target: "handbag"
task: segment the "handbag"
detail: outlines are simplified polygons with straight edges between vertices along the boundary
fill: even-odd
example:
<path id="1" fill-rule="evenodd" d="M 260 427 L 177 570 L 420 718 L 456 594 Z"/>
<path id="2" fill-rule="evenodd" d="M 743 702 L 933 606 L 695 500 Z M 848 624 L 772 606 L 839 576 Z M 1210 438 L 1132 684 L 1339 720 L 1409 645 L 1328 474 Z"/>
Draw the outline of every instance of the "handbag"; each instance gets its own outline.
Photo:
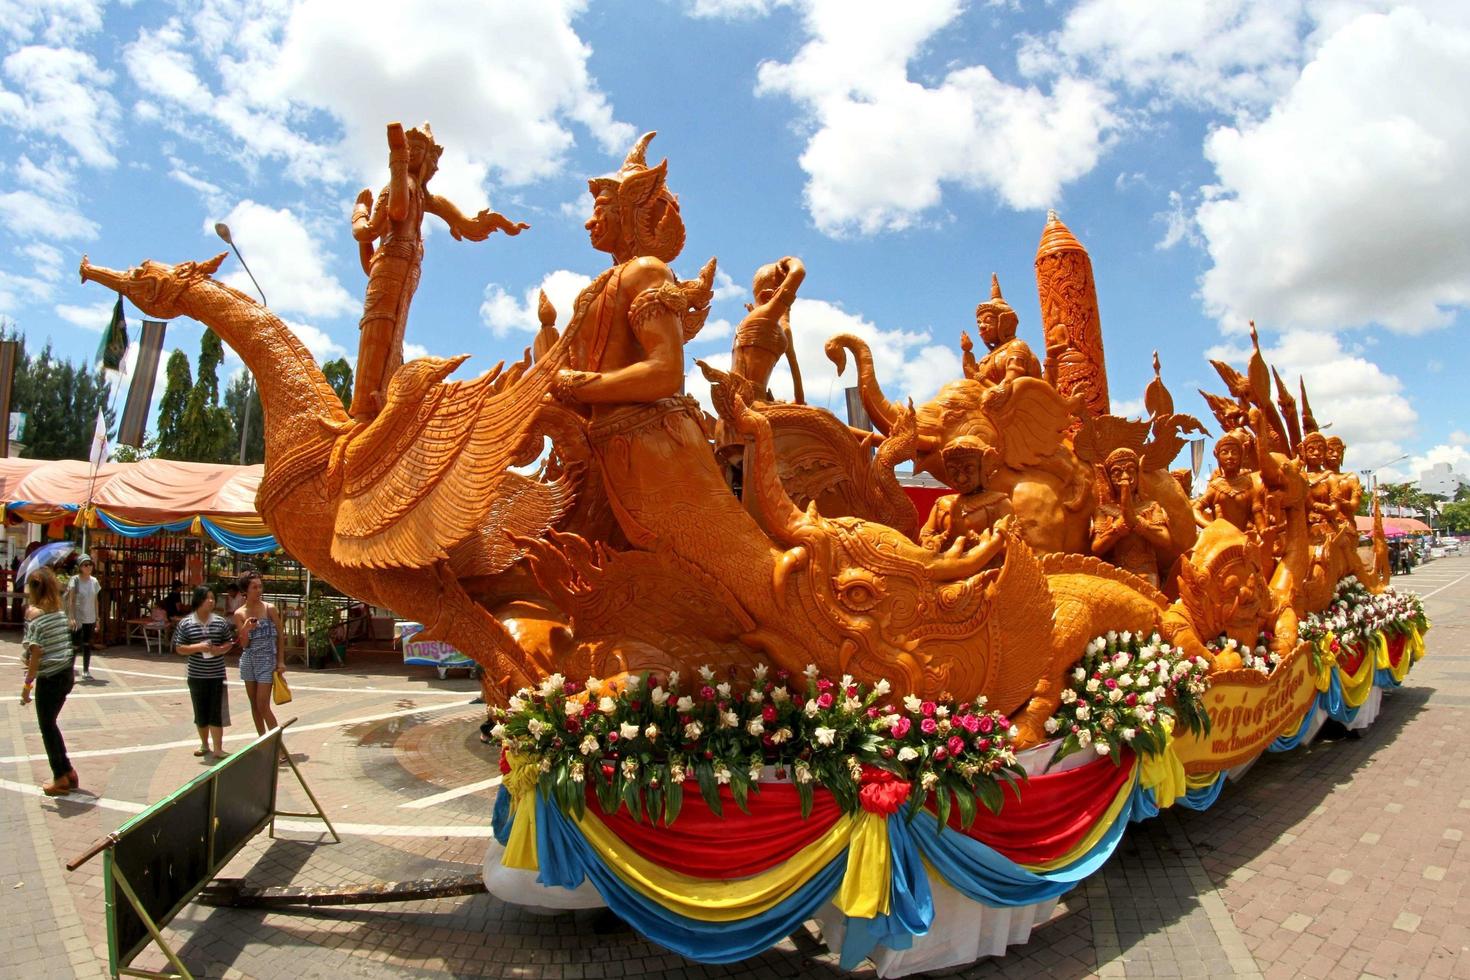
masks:
<path id="1" fill-rule="evenodd" d="M 272 684 L 272 699 L 274 704 L 279 705 L 288 703 L 292 701 L 292 694 L 282 672 L 277 670 L 273 675 Z"/>

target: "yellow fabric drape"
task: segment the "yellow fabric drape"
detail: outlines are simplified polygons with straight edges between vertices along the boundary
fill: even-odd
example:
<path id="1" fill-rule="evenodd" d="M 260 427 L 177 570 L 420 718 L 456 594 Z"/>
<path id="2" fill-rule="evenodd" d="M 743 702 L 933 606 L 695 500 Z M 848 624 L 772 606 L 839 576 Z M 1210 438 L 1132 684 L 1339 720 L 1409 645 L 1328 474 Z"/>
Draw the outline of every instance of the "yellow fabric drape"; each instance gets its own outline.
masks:
<path id="1" fill-rule="evenodd" d="M 1166 717 L 1164 723 L 1166 731 L 1165 745 L 1161 753 L 1139 758 L 1139 782 L 1144 789 L 1154 789 L 1156 806 L 1161 810 L 1170 806 L 1181 796 L 1185 795 L 1188 789 L 1184 767 L 1174 747 L 1173 728 L 1173 719 Z"/>
<path id="2" fill-rule="evenodd" d="M 848 847 L 853 832 L 854 816 L 845 814 L 821 837 L 783 864 L 747 878 L 732 880 L 708 880 L 685 875 L 664 868 L 636 853 L 590 810 L 576 824 L 605 865 L 631 887 L 675 914 L 706 921 L 735 921 L 762 914 L 792 895 Z"/>
<path id="3" fill-rule="evenodd" d="M 1366 701 L 1373 687 L 1375 670 L 1375 655 L 1365 655 L 1355 674 L 1349 675 L 1338 667 L 1344 703 L 1348 708 L 1356 708 Z"/>
<path id="4" fill-rule="evenodd" d="M 1411 627 L 1407 644 L 1407 649 L 1411 654 L 1411 658 L 1415 663 L 1425 655 L 1425 646 L 1422 632 L 1416 627 Z M 1426 624 L 1425 631 L 1430 627 Z"/>
<path id="5" fill-rule="evenodd" d="M 1320 692 L 1327 692 L 1330 687 L 1331 672 L 1336 666 L 1336 657 L 1331 648 L 1335 638 L 1333 632 L 1329 631 L 1316 642 L 1319 666 L 1315 680 L 1316 689 Z"/>
<path id="6" fill-rule="evenodd" d="M 847 869 L 835 902 L 838 909 L 851 917 L 870 918 L 889 912 L 891 879 L 890 852 L 886 817 L 864 810 L 856 815 L 851 833 Z"/>
<path id="7" fill-rule="evenodd" d="M 538 768 L 533 758 L 517 753 L 508 753 L 507 758 L 510 768 L 503 784 L 511 795 L 512 825 L 501 861 L 505 867 L 536 871 L 539 867 L 537 849 L 535 793 L 538 780 Z"/>

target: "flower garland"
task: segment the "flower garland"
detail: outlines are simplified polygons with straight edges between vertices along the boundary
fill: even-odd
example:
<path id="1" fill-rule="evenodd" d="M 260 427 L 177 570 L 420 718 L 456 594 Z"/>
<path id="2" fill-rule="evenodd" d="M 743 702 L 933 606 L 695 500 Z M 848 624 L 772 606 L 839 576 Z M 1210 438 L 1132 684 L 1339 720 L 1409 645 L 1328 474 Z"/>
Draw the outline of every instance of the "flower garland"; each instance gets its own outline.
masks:
<path id="1" fill-rule="evenodd" d="M 1061 708 L 1044 726 L 1049 733 L 1063 735 L 1056 759 L 1087 749 L 1118 762 L 1125 745 L 1141 755 L 1163 752 L 1169 734 L 1164 720 L 1171 717 L 1190 731 L 1208 733 L 1211 722 L 1200 698 L 1209 688 L 1208 663 L 1201 657 L 1192 657 L 1162 641 L 1157 632 L 1145 639 L 1141 634 L 1110 632 L 1089 642 L 1081 660 L 1069 676 L 1069 686 L 1061 692 Z"/>
<path id="2" fill-rule="evenodd" d="M 1368 641 L 1374 633 L 1408 633 L 1412 627 L 1422 632 L 1428 625 L 1420 597 L 1412 593 L 1401 593 L 1390 586 L 1377 595 L 1373 594 L 1354 576 L 1347 576 L 1338 582 L 1332 602 L 1325 609 L 1305 616 L 1299 627 L 1300 640 L 1314 643 L 1331 632 L 1342 645 L 1357 645 Z"/>
<path id="3" fill-rule="evenodd" d="M 1268 677 L 1282 661 L 1281 656 L 1272 650 L 1273 634 L 1264 631 L 1259 634 L 1254 647 L 1239 642 L 1224 634 L 1206 644 L 1207 649 L 1213 654 L 1232 652 L 1240 656 L 1244 668 L 1253 669 Z"/>
<path id="4" fill-rule="evenodd" d="M 892 704 L 887 680 L 868 687 L 845 675 L 838 682 L 821 676 L 813 665 L 799 678 L 757 666 L 746 683 L 738 686 L 734 667 L 723 680 L 708 666 L 699 668 L 697 682 L 686 690 L 678 673 L 628 675 L 616 684 L 591 677 L 580 683 L 554 673 L 537 687 L 519 690 L 504 709 L 495 709 L 492 733 L 505 750 L 535 763 L 540 791 L 567 813 L 583 814 L 587 785 L 592 785 L 602 810 L 610 815 L 625 806 L 635 819 L 672 824 L 680 812 L 686 780 L 694 780 L 711 811 L 722 815 L 721 786 L 742 810 L 764 774 L 794 781 L 806 817 L 810 812 L 816 787 L 828 789 L 846 813 L 863 808 L 887 814 L 906 804 L 914 815 L 932 801 L 942 825 L 954 805 L 966 827 L 975 819 L 977 801 L 997 813 L 1003 802 L 1002 785 L 1025 778 L 1011 743 L 1016 730 L 1004 714 L 986 710 L 984 697 L 964 703 L 907 696 Z"/>

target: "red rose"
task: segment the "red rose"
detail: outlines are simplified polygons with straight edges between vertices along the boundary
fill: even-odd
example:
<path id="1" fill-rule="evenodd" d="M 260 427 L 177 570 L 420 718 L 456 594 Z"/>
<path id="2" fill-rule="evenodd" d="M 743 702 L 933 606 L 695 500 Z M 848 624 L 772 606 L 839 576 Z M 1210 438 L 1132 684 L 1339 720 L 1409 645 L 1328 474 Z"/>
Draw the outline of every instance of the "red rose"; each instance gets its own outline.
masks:
<path id="1" fill-rule="evenodd" d="M 932 701 L 924 701 L 921 705 L 921 714 L 926 717 L 932 717 L 936 711 L 937 705 Z"/>
<path id="2" fill-rule="evenodd" d="M 962 738 L 958 735 L 954 735 L 949 738 L 947 745 L 948 750 L 951 755 L 958 755 L 962 753 L 964 748 L 964 743 Z"/>
<path id="3" fill-rule="evenodd" d="M 833 687 L 833 683 L 829 680 L 822 678 L 816 682 L 817 689 L 822 692 L 825 692 L 829 690 Z"/>
<path id="4" fill-rule="evenodd" d="M 990 750 L 992 744 L 990 738 L 981 738 L 976 743 L 976 749 L 982 753 Z"/>
<path id="5" fill-rule="evenodd" d="M 699 695 L 702 700 L 712 700 L 716 696 L 716 692 L 714 688 L 708 685 L 705 685 L 700 688 Z"/>
<path id="6" fill-rule="evenodd" d="M 762 720 L 765 722 L 774 722 L 777 717 L 777 710 L 775 706 L 771 704 L 766 704 L 762 710 Z"/>
<path id="7" fill-rule="evenodd" d="M 574 733 L 580 731 L 581 725 L 580 719 L 575 717 L 566 719 L 565 725 L 567 732 Z"/>
<path id="8" fill-rule="evenodd" d="M 817 701 L 820 708 L 825 709 L 830 708 L 835 700 L 830 692 L 824 692 L 818 696 Z"/>

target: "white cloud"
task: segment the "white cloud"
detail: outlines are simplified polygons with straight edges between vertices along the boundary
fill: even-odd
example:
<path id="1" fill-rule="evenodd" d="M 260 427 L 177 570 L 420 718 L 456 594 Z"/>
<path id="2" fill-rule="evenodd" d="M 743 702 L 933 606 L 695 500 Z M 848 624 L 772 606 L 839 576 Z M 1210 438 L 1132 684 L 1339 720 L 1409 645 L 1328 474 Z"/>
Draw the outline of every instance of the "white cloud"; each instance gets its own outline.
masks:
<path id="1" fill-rule="evenodd" d="M 0 34 L 7 35 L 19 43 L 26 43 L 38 37 L 48 43 L 63 44 L 99 29 L 102 24 L 102 11 L 106 0 L 7 0 L 6 4 L 0 4 Z"/>
<path id="2" fill-rule="evenodd" d="M 767 62 L 759 67 L 757 93 L 788 95 L 804 109 L 813 132 L 799 161 L 807 175 L 806 204 L 818 228 L 828 234 L 871 233 L 909 228 L 940 204 L 946 183 L 993 194 L 1015 210 L 1056 205 L 1063 186 L 1094 168 L 1117 124 L 1108 91 L 1090 81 L 1065 75 L 1052 82 L 1049 91 L 1003 83 L 983 65 L 954 68 L 933 88 L 909 78 L 909 66 L 929 41 L 961 13 L 958 0 L 920 0 L 897 5 L 883 0 L 810 0 L 802 18 L 809 38 L 789 63 Z"/>
<path id="3" fill-rule="evenodd" d="M 59 304 L 54 307 L 55 314 L 62 319 L 76 326 L 89 331 L 100 333 L 111 321 L 116 300 L 108 300 L 86 305 Z"/>
<path id="4" fill-rule="evenodd" d="M 296 313 L 312 317 L 334 317 L 361 310 L 361 301 L 353 299 L 337 279 L 327 271 L 324 260 L 329 252 L 312 237 L 300 220 L 288 209 L 275 209 L 248 199 L 239 203 L 224 219 L 266 295 L 271 308 L 278 313 Z M 236 267 L 222 281 L 253 296 L 255 288 L 245 271 Z M 204 221 L 203 230 L 212 237 L 215 218 Z"/>
<path id="5" fill-rule="evenodd" d="M 1470 446 L 1470 435 L 1462 430 L 1454 430 L 1449 437 L 1450 443 L 1455 446 Z"/>
<path id="6" fill-rule="evenodd" d="M 486 182 L 524 183 L 558 173 L 575 141 L 571 125 L 583 127 L 607 152 L 621 152 L 635 135 L 631 126 L 615 119 L 610 104 L 587 69 L 591 51 L 572 26 L 586 5 L 580 0 L 526 4 L 464 4 L 441 0 L 415 2 L 308 0 L 286 9 L 268 0 L 246 3 L 209 0 L 186 19 L 138 36 L 127 63 L 138 84 L 180 113 L 199 113 L 213 121 L 246 165 L 261 159 L 283 159 L 288 175 L 300 181 L 382 180 L 387 153 L 384 120 L 399 119 L 409 126 L 429 118 L 446 150 L 435 187 L 468 210 L 486 205 Z M 307 126 L 325 118 L 341 129 L 327 141 L 308 134 Z"/>
<path id="7" fill-rule="evenodd" d="M 1215 265 L 1203 277 L 1202 292 L 1207 308 L 1232 329 L 1252 317 L 1271 327 L 1343 328 L 1375 323 L 1409 333 L 1442 326 L 1470 303 L 1470 204 L 1462 189 L 1470 182 L 1470 102 L 1447 94 L 1470 90 L 1470 27 L 1432 21 L 1419 11 L 1402 7 L 1386 15 L 1366 14 L 1352 19 L 1325 40 L 1288 95 L 1260 123 L 1221 128 L 1208 138 L 1205 150 L 1219 177 L 1194 216 Z"/>
<path id="8" fill-rule="evenodd" d="M 687 7 L 689 15 L 698 18 L 736 19 L 761 17 L 769 14 L 778 7 L 789 6 L 792 0 L 689 0 Z"/>
<path id="9" fill-rule="evenodd" d="M 1330 434 L 1342 437 L 1347 447 L 1345 468 L 1361 470 L 1375 467 L 1405 452 L 1404 446 L 1414 435 L 1419 417 L 1405 395 L 1402 382 L 1372 362 L 1345 351 L 1338 337 L 1332 334 L 1302 331 L 1285 334 L 1262 350 L 1267 362 L 1276 368 L 1295 396 L 1298 377 L 1304 379 L 1314 416 L 1320 425 L 1331 424 Z M 1207 351 L 1205 356 L 1243 367 L 1249 356 L 1249 348 L 1216 347 Z"/>
<path id="10" fill-rule="evenodd" d="M 49 282 L 57 281 L 61 276 L 61 265 L 63 258 L 61 251 L 52 245 L 38 242 L 34 242 L 20 248 L 20 253 L 32 259 L 34 263 L 35 274 L 40 278 Z"/>
<path id="11" fill-rule="evenodd" d="M 718 318 L 708 320 L 691 343 L 699 343 L 728 342 L 733 336 L 734 326 L 728 319 Z"/>
<path id="12" fill-rule="evenodd" d="M 1376 470 L 1375 475 L 1380 483 L 1412 482 L 1417 483 L 1425 472 L 1429 471 L 1435 464 L 1447 463 L 1453 473 L 1470 474 L 1470 452 L 1464 445 L 1453 443 L 1439 444 L 1422 453 L 1414 454 L 1407 459 Z"/>
<path id="13" fill-rule="evenodd" d="M 1128 418 L 1138 418 L 1145 417 L 1145 408 L 1142 396 L 1134 399 L 1124 399 L 1110 398 L 1109 413 L 1116 416 Z"/>
<path id="14" fill-rule="evenodd" d="M 13 314 L 23 306 L 33 301 L 47 300 L 52 295 L 53 287 L 49 281 L 10 273 L 0 268 L 0 313 Z"/>
<path id="15" fill-rule="evenodd" d="M 403 353 L 405 362 L 410 361 L 429 356 L 430 352 L 425 346 L 414 343 L 405 343 L 403 346 Z"/>
<path id="16" fill-rule="evenodd" d="M 543 289 L 556 310 L 558 329 L 564 328 L 568 323 L 577 294 L 592 281 L 590 277 L 569 270 L 559 269 L 547 274 L 540 283 L 524 290 L 520 298 L 513 296 L 500 285 L 493 283 L 486 286 L 480 310 L 481 319 L 496 337 L 504 337 L 516 331 L 533 333 L 539 329 L 538 306 L 539 294 Z"/>
<path id="17" fill-rule="evenodd" d="M 319 365 L 325 362 L 346 355 L 346 349 L 323 330 L 313 325 L 289 320 L 284 320 L 286 324 L 297 337 L 310 351 Z"/>
<path id="18" fill-rule="evenodd" d="M 726 271 L 717 269 L 713 289 L 712 303 L 717 304 L 747 295 L 744 287 L 734 281 Z"/>
<path id="19" fill-rule="evenodd" d="M 118 113 L 117 102 L 107 90 L 114 76 L 100 67 L 91 55 L 73 49 L 29 46 L 9 54 L 2 63 L 5 76 L 20 90 L 16 92 L 0 90 L 0 119 L 19 130 L 58 139 L 68 144 L 87 165 L 108 168 L 117 162 L 111 150 L 117 139 L 116 120 Z"/>
<path id="20" fill-rule="evenodd" d="M 223 188 L 194 174 L 184 162 L 174 157 L 169 157 L 170 168 L 168 176 L 182 185 L 196 192 L 210 209 L 216 211 L 223 210 L 226 200 Z"/>
<path id="21" fill-rule="evenodd" d="M 1299 30 L 1304 14 L 1301 0 L 1173 0 L 1167 4 L 1142 0 L 1082 0 L 1066 16 L 1061 29 L 1045 38 L 1028 38 L 1019 60 L 1024 72 L 1033 76 L 1066 71 L 1089 71 L 1099 80 L 1169 102 L 1183 102 L 1229 112 L 1266 107 L 1295 80 L 1302 43 Z"/>
<path id="22" fill-rule="evenodd" d="M 1183 195 L 1176 191 L 1171 191 L 1168 196 L 1169 206 L 1167 210 L 1155 215 L 1154 219 L 1166 225 L 1165 235 L 1154 247 L 1159 250 L 1169 250 L 1183 241 L 1195 246 L 1203 244 L 1194 225 L 1193 215 L 1186 208 Z"/>
<path id="23" fill-rule="evenodd" d="M 48 199 L 25 189 L 0 194 L 0 217 L 13 234 L 28 237 L 32 236 L 66 240 L 95 238 L 99 227 L 69 203 Z"/>

